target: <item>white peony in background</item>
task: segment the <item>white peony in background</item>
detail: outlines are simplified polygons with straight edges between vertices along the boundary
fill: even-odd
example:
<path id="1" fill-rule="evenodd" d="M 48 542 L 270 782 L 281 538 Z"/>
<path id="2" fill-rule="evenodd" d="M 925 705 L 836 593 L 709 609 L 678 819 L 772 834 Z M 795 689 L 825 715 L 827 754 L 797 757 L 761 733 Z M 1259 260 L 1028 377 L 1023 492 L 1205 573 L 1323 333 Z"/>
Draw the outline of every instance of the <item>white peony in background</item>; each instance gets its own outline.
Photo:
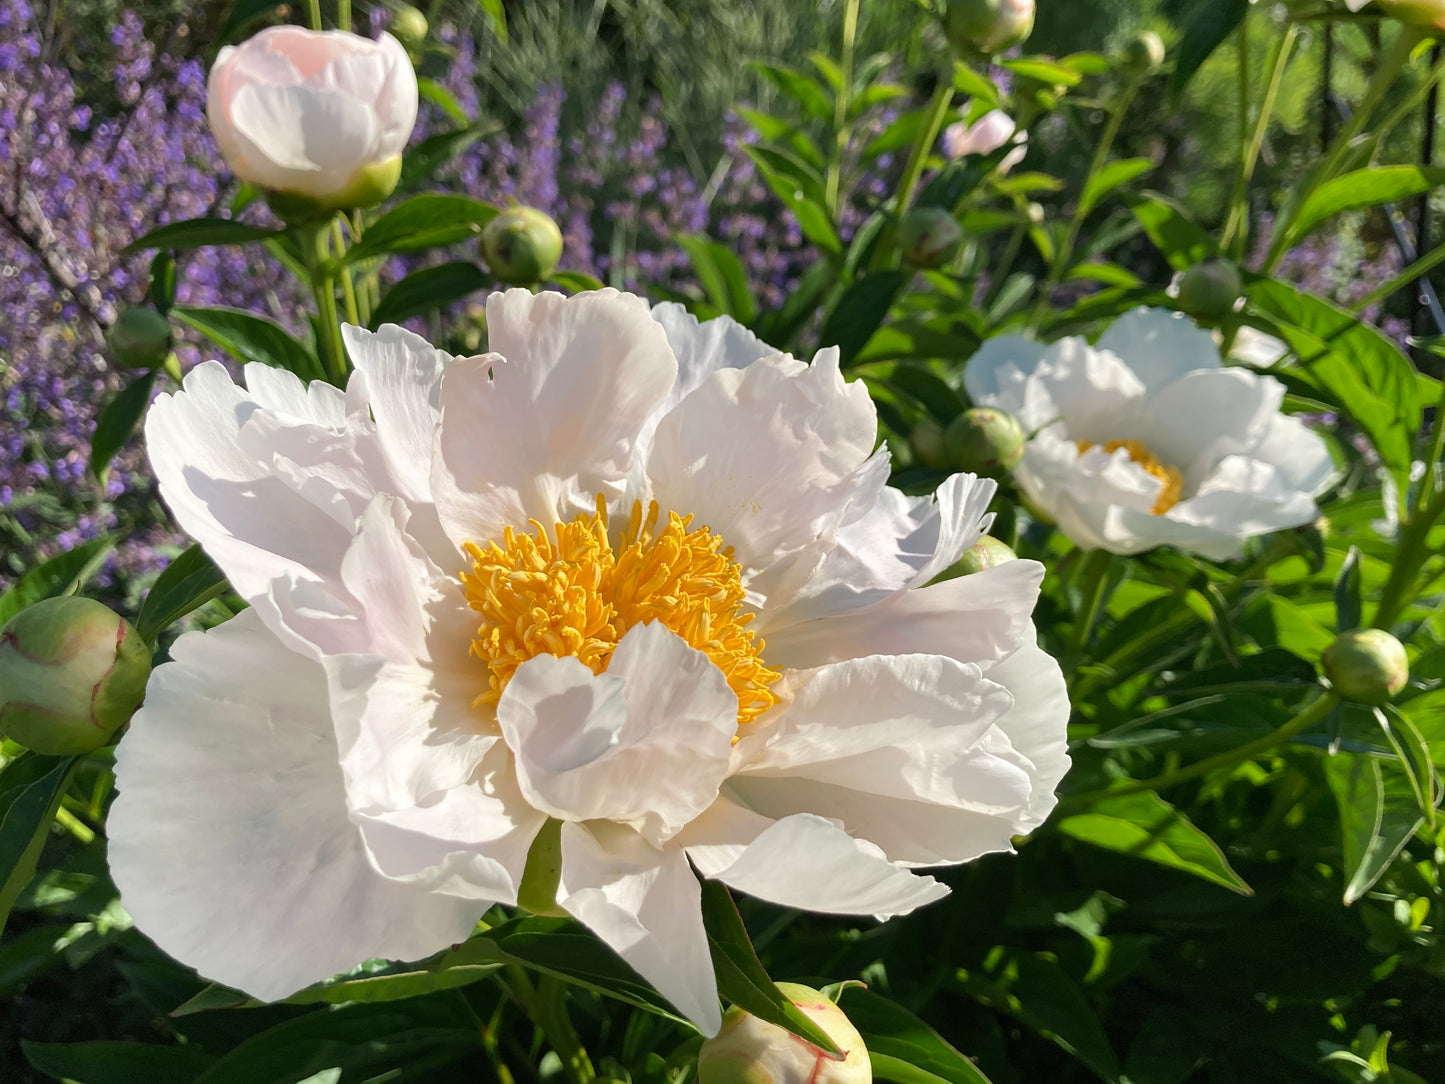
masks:
<path id="1" fill-rule="evenodd" d="M 1139 309 L 1120 318 L 1093 346 L 1077 337 L 1047 345 L 1014 335 L 992 338 L 969 362 L 964 373 L 965 388 L 976 403 L 1012 412 L 1031 436 L 1015 475 L 1022 492 L 1079 547 L 1130 555 L 1167 544 L 1220 561 L 1237 556 L 1247 538 L 1311 522 L 1318 515 L 1314 499 L 1334 473 L 1334 463 L 1322 439 L 1297 419 L 1279 413 L 1285 389 L 1277 380 L 1242 368 L 1223 368 L 1214 338 L 1181 315 L 1163 310 Z"/>
<path id="2" fill-rule="evenodd" d="M 420 958 L 464 938 L 491 903 L 515 904 L 530 846 L 551 817 L 561 822 L 558 905 L 593 930 L 708 1034 L 721 1019 L 694 870 L 766 901 L 815 911 L 884 916 L 906 913 L 947 891 L 915 868 L 959 863 L 1001 849 L 1045 820 L 1066 767 L 1068 701 L 1059 666 L 1038 647 L 1030 618 L 1044 569 L 1030 560 L 927 586 L 985 531 L 993 483 L 955 475 L 929 500 L 892 491 L 867 390 L 844 381 L 833 349 L 806 365 L 772 350 L 727 318 L 700 325 L 681 309 L 606 290 L 569 298 L 511 290 L 488 299 L 491 355 L 453 359 L 399 328 L 346 332 L 356 370 L 344 392 L 252 364 L 240 388 L 216 362 L 200 366 L 151 410 L 146 436 L 165 500 L 252 607 L 221 628 L 180 638 L 119 749 L 109 859 L 126 908 L 157 944 L 212 979 L 273 999 L 374 957 Z"/>

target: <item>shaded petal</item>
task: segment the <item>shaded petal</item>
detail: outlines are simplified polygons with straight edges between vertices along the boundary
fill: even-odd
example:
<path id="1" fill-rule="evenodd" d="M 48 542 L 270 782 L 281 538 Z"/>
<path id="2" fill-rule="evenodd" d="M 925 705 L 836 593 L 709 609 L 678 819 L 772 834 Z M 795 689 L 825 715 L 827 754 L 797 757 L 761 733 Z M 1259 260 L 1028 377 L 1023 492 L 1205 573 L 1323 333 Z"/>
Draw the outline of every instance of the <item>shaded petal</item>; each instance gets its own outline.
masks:
<path id="1" fill-rule="evenodd" d="M 564 824 L 561 831 L 562 868 L 557 903 L 595 933 L 709 1037 L 720 1029 L 721 1015 L 710 951 L 702 919 L 700 886 L 681 849 L 656 850 L 634 830 L 601 821 L 590 825 Z"/>
<path id="2" fill-rule="evenodd" d="M 763 358 L 778 355 L 778 351 L 760 340 L 742 324 L 725 315 L 701 322 L 680 303 L 666 302 L 653 306 L 652 316 L 663 328 L 678 362 L 677 379 L 668 397 L 646 426 L 646 433 L 649 439 L 659 420 L 705 381 L 713 373 L 722 369 L 742 369 Z"/>
<path id="3" fill-rule="evenodd" d="M 1335 475 L 1336 467 L 1327 445 L 1320 435 L 1296 417 L 1276 415 L 1270 422 L 1263 439 L 1248 454 L 1250 458 L 1270 464 L 1275 467 L 1281 480 L 1289 487 L 1311 495 L 1319 493 Z"/>
<path id="4" fill-rule="evenodd" d="M 1183 314 L 1163 309 L 1140 307 L 1126 313 L 1115 321 L 1097 342 L 1096 350 L 1111 352 L 1121 359 L 1143 383 L 1148 394 L 1154 394 L 1188 372 L 1203 369 L 1219 369 L 1221 365 L 1219 350 L 1211 333 L 1201 329 Z"/>
<path id="5" fill-rule="evenodd" d="M 1024 419 L 1025 387 L 1028 379 L 1037 369 L 1047 350 L 1046 345 L 1021 336 L 1005 335 L 988 339 L 967 362 L 963 377 L 966 392 L 975 405 L 996 407 L 1016 416 L 1028 431 L 1054 420 L 1048 417 L 1031 422 Z"/>
<path id="6" fill-rule="evenodd" d="M 238 89 L 231 100 L 229 116 L 241 157 L 233 165 L 246 180 L 265 188 L 323 196 L 346 187 L 358 169 L 373 159 L 379 134 L 378 117 L 367 103 L 345 94 L 300 86 L 278 87 L 247 83 Z"/>
<path id="7" fill-rule="evenodd" d="M 346 799 L 328 712 L 325 676 L 317 665 L 284 647 L 250 610 L 216 629 L 182 636 L 172 648 L 172 661 L 156 669 L 146 700 L 117 751 L 117 798 L 108 815 L 109 861 L 123 904 L 136 922 L 161 948 L 211 978 L 265 999 L 276 999 L 375 957 L 419 959 L 465 938 L 489 904 L 436 895 L 384 878 L 370 866 L 358 829 L 347 818 Z"/>
<path id="8" fill-rule="evenodd" d="M 1239 539 L 1302 525 L 1313 520 L 1318 513 L 1314 500 L 1307 492 L 1294 489 L 1275 466 L 1246 456 L 1230 456 L 1221 462 L 1196 495 L 1171 509 L 1170 516 L 1184 523 L 1210 527 Z"/>
<path id="9" fill-rule="evenodd" d="M 1058 662 L 1040 647 L 1035 636 L 1030 638 L 1017 652 L 988 669 L 987 678 L 1009 689 L 1014 703 L 996 722 L 1007 736 L 1014 749 L 1027 758 L 1032 767 L 1032 786 L 1027 811 L 1017 825 L 1018 834 L 1041 826 L 1057 803 L 1056 791 L 1070 767 L 1067 736 L 1067 726 L 1071 712 L 1067 686 Z"/>
<path id="10" fill-rule="evenodd" d="M 1242 368 L 1194 371 L 1173 382 L 1155 395 L 1141 408 L 1144 416 L 1141 429 L 1146 445 L 1165 462 L 1179 467 L 1184 473 L 1186 492 L 1193 492 L 1226 456 L 1247 454 L 1267 437 L 1284 396 L 1284 387 L 1278 381 Z"/>
<path id="11" fill-rule="evenodd" d="M 965 368 L 965 385 L 977 405 L 993 406 L 1015 414 L 1026 432 L 1033 432 L 1065 418 L 1071 436 L 1077 439 L 1105 440 L 1117 436 L 1117 417 L 1145 395 L 1143 383 L 1113 354 L 1097 351 L 1081 338 L 1065 338 L 1046 347 L 1015 336 L 1003 336 L 987 341 Z"/>

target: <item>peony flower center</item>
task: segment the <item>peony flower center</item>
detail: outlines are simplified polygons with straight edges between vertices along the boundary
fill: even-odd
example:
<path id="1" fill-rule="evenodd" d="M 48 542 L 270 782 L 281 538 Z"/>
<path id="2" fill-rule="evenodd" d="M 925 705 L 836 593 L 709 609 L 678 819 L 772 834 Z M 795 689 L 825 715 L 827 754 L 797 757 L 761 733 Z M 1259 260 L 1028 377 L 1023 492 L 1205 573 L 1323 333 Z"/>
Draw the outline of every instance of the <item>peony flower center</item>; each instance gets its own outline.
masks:
<path id="1" fill-rule="evenodd" d="M 1122 449 L 1127 451 L 1131 460 L 1152 476 L 1160 480 L 1162 486 L 1159 496 L 1151 510 L 1153 515 L 1163 515 L 1180 502 L 1183 485 L 1183 474 L 1176 468 L 1164 463 L 1137 440 L 1112 440 L 1103 444 L 1103 451 L 1108 455 Z M 1080 456 L 1098 444 L 1093 441 L 1081 440 L 1077 442 Z"/>
<path id="2" fill-rule="evenodd" d="M 645 518 L 638 501 L 615 549 L 609 538 L 608 515 L 600 495 L 596 511 L 555 525 L 550 534 L 534 519 L 529 534 L 506 528 L 502 541 L 464 546 L 473 567 L 460 575 L 471 607 L 482 619 L 470 651 L 490 668 L 489 688 L 474 703 L 495 703 L 518 666 L 539 654 L 576 657 L 596 673 L 603 673 L 620 639 L 635 625 L 657 621 L 720 667 L 739 700 L 738 724 L 751 722 L 779 700 L 769 687 L 781 676 L 760 660 L 764 643 L 748 628 L 755 615 L 743 612 L 741 570 L 729 548 L 707 528 L 691 529 L 692 517 L 669 513 L 667 523 L 658 530 L 659 507 L 653 502 Z"/>

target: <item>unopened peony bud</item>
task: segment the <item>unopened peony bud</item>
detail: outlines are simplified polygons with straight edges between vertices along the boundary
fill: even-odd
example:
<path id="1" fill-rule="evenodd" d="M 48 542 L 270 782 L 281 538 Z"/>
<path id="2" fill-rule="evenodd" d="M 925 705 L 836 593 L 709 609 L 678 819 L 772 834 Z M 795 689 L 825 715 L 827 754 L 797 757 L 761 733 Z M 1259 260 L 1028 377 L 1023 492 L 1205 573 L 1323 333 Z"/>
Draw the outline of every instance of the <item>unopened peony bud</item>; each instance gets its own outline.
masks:
<path id="1" fill-rule="evenodd" d="M 969 409 L 952 421 L 945 433 L 945 447 L 950 463 L 955 469 L 995 478 L 1013 469 L 1022 458 L 1026 437 L 1019 422 L 1009 413 L 994 408 L 983 407 Z"/>
<path id="2" fill-rule="evenodd" d="M 1197 319 L 1211 321 L 1221 319 L 1233 311 L 1243 292 L 1243 281 L 1238 268 L 1230 261 L 1220 258 L 1211 258 L 1197 264 L 1185 273 L 1180 283 L 1178 300 L 1180 309 Z"/>
<path id="3" fill-rule="evenodd" d="M 1035 18 L 1035 0 L 948 0 L 945 16 L 945 31 L 954 48 L 965 55 L 974 53 L 991 54 L 1008 49 L 1025 41 L 1032 34 Z"/>
<path id="4" fill-rule="evenodd" d="M 976 545 L 965 551 L 954 567 L 960 575 L 968 575 L 987 570 L 1018 559 L 1011 548 L 991 536 L 985 535 Z"/>
<path id="5" fill-rule="evenodd" d="M 1441 30 L 1445 30 L 1445 0 L 1374 0 L 1376 6 L 1385 14 L 1411 26 Z M 1347 6 L 1353 11 L 1359 11 L 1371 0 L 1346 0 Z"/>
<path id="6" fill-rule="evenodd" d="M 562 254 L 563 240 L 559 227 L 552 218 L 540 210 L 518 206 L 502 211 L 484 227 L 481 238 L 481 249 L 488 265 L 499 280 L 518 285 L 530 285 L 543 279 L 554 269 Z"/>
<path id="7" fill-rule="evenodd" d="M 1164 63 L 1166 56 L 1166 49 L 1163 41 L 1158 34 L 1150 30 L 1146 30 L 1135 36 L 1125 48 L 1122 58 L 1122 63 L 1128 70 L 1140 73 L 1147 73 L 1159 68 Z"/>
<path id="8" fill-rule="evenodd" d="M 963 240 L 963 232 L 957 220 L 941 207 L 915 207 L 904 216 L 899 226 L 898 243 L 903 259 L 912 267 L 924 269 L 935 269 L 947 264 L 957 252 Z"/>
<path id="9" fill-rule="evenodd" d="M 147 370 L 163 365 L 171 350 L 173 343 L 171 328 L 167 319 L 154 309 L 145 307 L 124 308 L 106 334 L 106 343 L 111 357 L 120 367 Z"/>
<path id="10" fill-rule="evenodd" d="M 833 1040 L 846 1057 L 837 1061 L 816 1047 L 781 1028 L 733 1007 L 725 1015 L 720 1033 L 703 1043 L 698 1056 L 698 1084 L 872 1084 L 871 1061 L 861 1036 L 839 1007 L 817 990 L 793 983 L 778 983 L 779 989 Z"/>
<path id="11" fill-rule="evenodd" d="M 426 16 L 418 9 L 410 5 L 401 5 L 396 11 L 388 30 L 405 46 L 411 50 L 416 50 L 424 44 L 429 31 L 429 26 Z"/>
<path id="12" fill-rule="evenodd" d="M 1392 634 L 1380 629 L 1356 629 L 1341 634 L 1323 653 L 1322 662 L 1325 675 L 1338 694 L 1345 699 L 1371 705 L 1383 705 L 1404 689 L 1409 677 L 1408 661 L 1404 647 Z"/>
<path id="13" fill-rule="evenodd" d="M 16 614 L 0 630 L 0 733 L 39 754 L 66 755 L 88 752 L 105 744 L 141 703 L 151 668 L 151 649 L 126 621 L 97 601 L 75 595 L 41 601 Z"/>
<path id="14" fill-rule="evenodd" d="M 374 205 L 393 192 L 400 175 L 401 155 L 414 127 L 418 105 L 418 87 L 411 61 L 397 38 L 385 33 L 376 41 L 344 31 L 317 32 L 294 26 L 269 27 L 237 47 L 221 48 L 209 77 L 207 115 L 223 156 L 237 176 L 265 192 L 274 210 L 289 221 L 302 221 L 338 210 Z"/>
<path id="15" fill-rule="evenodd" d="M 920 466 L 939 469 L 946 468 L 949 464 L 944 438 L 944 429 L 931 415 L 924 415 L 915 424 L 909 434 L 909 445 L 916 464 Z"/>

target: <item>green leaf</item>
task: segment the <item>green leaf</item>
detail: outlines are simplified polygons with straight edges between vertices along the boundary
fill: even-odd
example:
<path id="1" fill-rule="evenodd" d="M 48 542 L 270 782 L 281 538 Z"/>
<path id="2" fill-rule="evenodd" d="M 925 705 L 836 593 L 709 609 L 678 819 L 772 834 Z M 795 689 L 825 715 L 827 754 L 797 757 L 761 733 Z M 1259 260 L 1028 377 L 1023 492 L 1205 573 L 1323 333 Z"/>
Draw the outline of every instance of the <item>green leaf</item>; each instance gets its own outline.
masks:
<path id="1" fill-rule="evenodd" d="M 775 149 L 753 146 L 743 148 L 755 162 L 764 180 L 781 201 L 793 212 L 805 237 L 829 253 L 840 256 L 844 248 L 826 210 L 820 182 L 795 168 L 783 172 L 775 165 L 782 156 Z"/>
<path id="2" fill-rule="evenodd" d="M 100 567 L 118 542 L 118 535 L 106 535 L 88 541 L 33 568 L 11 586 L 0 598 L 0 626 L 29 605 L 44 599 L 72 593 L 85 583 Z"/>
<path id="3" fill-rule="evenodd" d="M 233 41 L 239 33 L 281 5 L 284 0 L 236 0 L 231 6 L 224 24 L 219 35 L 219 40 L 223 42 Z"/>
<path id="4" fill-rule="evenodd" d="M 988 1079 L 971 1060 L 948 1043 L 932 1028 L 908 1010 L 864 988 L 849 985 L 840 995 L 839 1003 L 865 1040 L 876 1075 L 903 1084 L 943 1081 L 949 1084 L 989 1084 Z M 910 1069 L 925 1076 L 903 1072 Z"/>
<path id="5" fill-rule="evenodd" d="M 390 288 L 372 314 L 370 326 L 374 329 L 385 323 L 399 323 L 409 318 L 445 306 L 484 288 L 492 281 L 477 265 L 468 261 L 455 261 L 419 270 L 405 277 Z"/>
<path id="6" fill-rule="evenodd" d="M 497 124 L 488 122 L 467 125 L 461 128 L 437 133 L 422 140 L 406 152 L 403 162 L 400 184 L 404 188 L 412 188 L 432 180 L 438 170 L 453 158 L 467 149 L 480 139 L 497 130 Z"/>
<path id="7" fill-rule="evenodd" d="M 505 9 L 503 0 L 478 0 L 478 6 L 491 24 L 493 32 L 501 44 L 505 46 L 508 41 L 508 33 Z"/>
<path id="8" fill-rule="evenodd" d="M 1088 812 L 1067 816 L 1058 822 L 1058 830 L 1064 834 L 1095 846 L 1136 857 L 1195 876 L 1243 895 L 1253 895 L 1252 890 L 1232 868 L 1220 847 L 1182 813 L 1151 790 L 1101 798 Z"/>
<path id="9" fill-rule="evenodd" d="M 1423 822 L 1415 797 L 1401 770 L 1387 770 L 1386 763 L 1374 756 L 1342 752 L 1326 759 L 1324 766 L 1326 779 L 1336 799 L 1341 821 L 1344 870 L 1346 882 L 1342 900 L 1348 906 L 1360 899 L 1379 879 Z"/>
<path id="10" fill-rule="evenodd" d="M 833 102 L 827 90 L 815 81 L 802 73 L 785 66 L 756 62 L 750 65 L 788 98 L 800 105 L 808 114 L 821 121 L 830 123 L 833 118 Z"/>
<path id="11" fill-rule="evenodd" d="M 839 1048 L 817 1024 L 789 1001 L 771 980 L 757 957 L 735 904 L 726 886 L 719 882 L 704 878 L 701 883 L 703 916 L 720 993 L 728 1001 L 751 1014 L 785 1029 L 825 1051 L 835 1054 L 840 1053 Z"/>
<path id="12" fill-rule="evenodd" d="M 89 467 L 93 476 L 102 481 L 107 475 L 111 461 L 132 434 L 149 405 L 156 372 L 151 370 L 128 383 L 101 411 L 92 435 Z"/>
<path id="13" fill-rule="evenodd" d="M 1219 249 L 1210 234 L 1191 220 L 1183 208 L 1167 197 L 1155 192 L 1148 192 L 1128 200 L 1129 207 L 1145 232 L 1174 270 L 1185 271 L 1207 258 L 1217 255 Z"/>
<path id="14" fill-rule="evenodd" d="M 82 1084 L 188 1084 L 211 1065 L 213 1059 L 194 1047 L 166 1046 L 128 1041 L 99 1041 L 75 1043 L 42 1043 L 22 1041 L 22 1051 L 32 1067 L 53 1077 Z"/>
<path id="15" fill-rule="evenodd" d="M 3 797 L 4 807 L 0 820 L 0 932 L 2 932 L 16 899 L 32 878 L 52 822 L 71 776 L 82 757 L 47 757 L 33 756 L 24 771 L 31 776 L 43 770 L 44 774 L 15 786 L 7 785 L 8 770 L 0 779 L 0 785 L 4 785 Z"/>
<path id="16" fill-rule="evenodd" d="M 1175 51 L 1176 62 L 1170 89 L 1171 100 L 1177 105 L 1189 83 L 1202 65 L 1229 36 L 1248 14 L 1249 0 L 1196 0 L 1184 26 L 1182 40 Z"/>
<path id="17" fill-rule="evenodd" d="M 277 323 L 265 317 L 237 308 L 177 306 L 171 312 L 172 317 L 199 332 L 240 361 L 262 363 L 291 371 L 303 379 L 322 379 L 324 374 L 319 361 L 310 348 Z"/>
<path id="18" fill-rule="evenodd" d="M 1300 209 L 1290 229 L 1291 243 L 1297 243 L 1325 221 L 1338 214 L 1416 198 L 1445 183 L 1445 169 L 1408 165 L 1394 165 L 1382 167 L 1356 170 L 1322 183 L 1309 197 Z"/>
<path id="19" fill-rule="evenodd" d="M 387 212 L 367 229 L 360 242 L 348 251 L 345 258 L 348 263 L 386 255 L 419 253 L 430 249 L 448 246 L 478 236 L 483 228 L 498 212 L 492 205 L 460 195 L 424 194 L 410 198 Z"/>
<path id="20" fill-rule="evenodd" d="M 564 271 L 552 273 L 548 281 L 562 288 L 564 292 L 571 294 L 600 290 L 604 288 L 604 283 L 595 277 L 582 272 Z"/>
<path id="21" fill-rule="evenodd" d="M 1080 217 L 1088 215 L 1104 196 L 1131 182 L 1154 168 L 1154 164 L 1150 159 L 1137 157 L 1111 161 L 1090 177 L 1081 195 L 1078 213 Z"/>
<path id="22" fill-rule="evenodd" d="M 1417 726 L 1393 705 L 1387 705 L 1382 709 L 1376 709 L 1375 716 L 1389 744 L 1396 754 L 1400 768 L 1404 771 L 1419 809 L 1429 828 L 1434 828 L 1440 793 L 1439 779 L 1433 763 L 1429 744 Z"/>
<path id="23" fill-rule="evenodd" d="M 834 305 L 825 323 L 820 338 L 821 346 L 839 346 L 845 368 L 859 354 L 882 325 L 897 298 L 911 277 L 911 273 L 900 270 L 886 270 L 872 273 L 856 281 L 845 290 Z"/>
<path id="24" fill-rule="evenodd" d="M 704 236 L 686 235 L 676 239 L 688 254 L 709 301 L 714 307 L 745 325 L 751 324 L 756 315 L 756 306 L 749 288 L 745 271 L 737 257 L 729 248 Z"/>
<path id="25" fill-rule="evenodd" d="M 1334 594 L 1336 613 L 1336 631 L 1341 632 L 1359 628 L 1362 623 L 1362 595 L 1361 556 L 1358 548 L 1351 545 L 1334 581 Z"/>
<path id="26" fill-rule="evenodd" d="M 939 207 L 953 214 L 967 195 L 975 190 L 985 177 L 989 176 L 1007 154 L 1010 148 L 1002 147 L 988 155 L 970 155 L 951 163 L 933 177 L 917 196 L 914 206 L 919 207 Z"/>
<path id="27" fill-rule="evenodd" d="M 471 125 L 471 119 L 451 92 L 434 80 L 427 78 L 418 78 L 418 91 L 421 98 L 431 102 L 444 112 L 450 120 L 460 128 L 465 128 Z"/>
<path id="28" fill-rule="evenodd" d="M 227 586 L 226 576 L 204 552 L 199 545 L 193 545 L 176 557 L 159 575 L 147 595 L 136 621 L 136 629 L 144 639 L 153 644 L 158 634 L 176 621 L 223 593 Z"/>
<path id="29" fill-rule="evenodd" d="M 129 253 L 152 249 L 179 251 L 213 246 L 263 241 L 282 236 L 287 231 L 260 227 L 225 218 L 198 218 L 158 227 L 129 244 L 123 251 Z"/>

